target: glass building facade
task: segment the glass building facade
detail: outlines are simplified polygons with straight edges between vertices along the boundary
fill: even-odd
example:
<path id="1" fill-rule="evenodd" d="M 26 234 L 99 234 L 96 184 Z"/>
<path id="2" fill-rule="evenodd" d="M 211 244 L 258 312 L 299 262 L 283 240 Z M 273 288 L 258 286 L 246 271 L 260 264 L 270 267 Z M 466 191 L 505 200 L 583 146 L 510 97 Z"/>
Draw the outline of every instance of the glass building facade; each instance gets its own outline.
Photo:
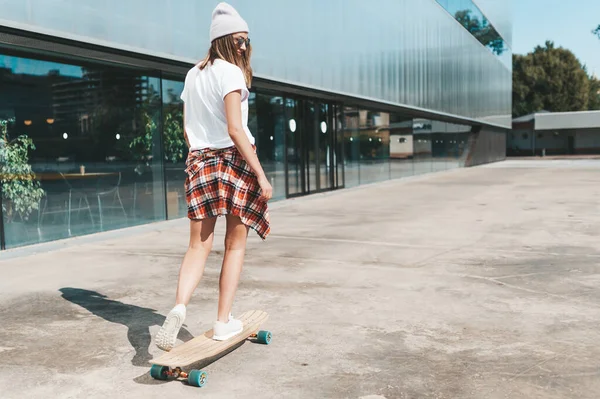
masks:
<path id="1" fill-rule="evenodd" d="M 274 0 L 247 2 L 231 1 L 250 24 L 255 76 L 249 102 L 249 126 L 256 139 L 258 156 L 274 188 L 275 200 L 500 160 L 504 158 L 506 134 L 511 122 L 511 97 L 510 36 L 510 20 L 496 4 L 488 16 L 485 1 L 458 0 L 380 0 L 369 3 L 349 0 L 291 2 Z M 146 1 L 36 0 L 0 0 L 0 95 L 2 204 L 1 243 L 4 249 L 186 216 L 184 163 L 188 151 L 182 133 L 182 104 L 180 98 L 186 71 L 207 52 L 210 15 L 217 1 L 168 0 Z"/>

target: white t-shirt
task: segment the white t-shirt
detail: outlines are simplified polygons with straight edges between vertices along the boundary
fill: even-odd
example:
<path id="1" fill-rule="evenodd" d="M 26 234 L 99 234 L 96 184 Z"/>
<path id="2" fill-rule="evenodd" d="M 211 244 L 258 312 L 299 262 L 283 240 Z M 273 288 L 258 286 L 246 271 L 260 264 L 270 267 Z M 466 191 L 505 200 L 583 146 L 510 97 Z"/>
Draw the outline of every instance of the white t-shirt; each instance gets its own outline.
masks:
<path id="1" fill-rule="evenodd" d="M 213 64 L 209 64 L 201 71 L 197 64 L 187 73 L 181 98 L 184 102 L 185 120 L 185 129 L 190 145 L 190 150 L 207 148 L 218 149 L 235 146 L 228 133 L 224 102 L 224 97 L 232 91 L 241 90 L 242 96 L 241 108 L 242 112 L 242 125 L 252 145 L 256 141 L 247 127 L 248 117 L 248 102 L 249 92 L 247 88 L 242 70 L 237 66 L 221 59 L 216 59 Z"/>

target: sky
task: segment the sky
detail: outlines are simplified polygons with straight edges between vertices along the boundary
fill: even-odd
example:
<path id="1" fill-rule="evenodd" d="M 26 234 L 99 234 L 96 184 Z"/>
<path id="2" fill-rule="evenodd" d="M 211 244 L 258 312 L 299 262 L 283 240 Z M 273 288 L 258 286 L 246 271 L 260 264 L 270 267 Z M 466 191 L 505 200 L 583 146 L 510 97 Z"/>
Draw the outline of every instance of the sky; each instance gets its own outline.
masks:
<path id="1" fill-rule="evenodd" d="M 572 51 L 582 64 L 586 65 L 589 73 L 594 73 L 600 78 L 600 39 L 591 33 L 600 23 L 600 0 L 513 0 L 513 44 L 512 49 L 514 54 L 526 54 L 534 49 L 538 45 L 543 45 L 547 39 L 554 42 L 556 47 L 563 47 Z"/>

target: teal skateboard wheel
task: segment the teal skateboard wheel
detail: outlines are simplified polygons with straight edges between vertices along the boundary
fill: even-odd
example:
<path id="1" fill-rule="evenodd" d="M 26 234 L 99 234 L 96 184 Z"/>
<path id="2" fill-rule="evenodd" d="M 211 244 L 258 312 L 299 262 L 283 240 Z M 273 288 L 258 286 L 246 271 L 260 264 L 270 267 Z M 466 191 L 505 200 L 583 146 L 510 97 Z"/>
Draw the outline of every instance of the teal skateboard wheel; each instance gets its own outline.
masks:
<path id="1" fill-rule="evenodd" d="M 169 368 L 168 366 L 163 366 L 154 364 L 151 368 L 150 373 L 151 377 L 158 380 L 166 380 L 168 377 L 167 372 L 168 374 Z"/>
<path id="2" fill-rule="evenodd" d="M 257 333 L 257 341 L 260 343 L 268 345 L 271 341 L 272 339 L 272 335 L 270 331 L 269 331 L 262 330 Z"/>
<path id="3" fill-rule="evenodd" d="M 206 383 L 207 377 L 207 373 L 203 371 L 199 370 L 191 370 L 188 376 L 188 383 L 193 386 L 197 387 L 201 387 L 205 385 Z"/>

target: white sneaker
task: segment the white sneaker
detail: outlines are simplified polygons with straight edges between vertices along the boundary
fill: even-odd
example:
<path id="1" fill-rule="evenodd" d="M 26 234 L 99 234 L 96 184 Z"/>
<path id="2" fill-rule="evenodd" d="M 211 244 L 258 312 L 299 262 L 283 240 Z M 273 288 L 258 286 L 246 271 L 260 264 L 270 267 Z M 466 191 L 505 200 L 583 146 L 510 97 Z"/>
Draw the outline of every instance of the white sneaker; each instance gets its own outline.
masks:
<path id="1" fill-rule="evenodd" d="M 156 336 L 156 344 L 161 350 L 169 351 L 175 346 L 179 331 L 184 322 L 186 315 L 186 308 L 184 304 L 179 304 L 172 309 L 167 316 L 161 328 Z"/>
<path id="2" fill-rule="evenodd" d="M 225 323 L 218 321 L 215 322 L 213 328 L 213 339 L 219 341 L 226 340 L 242 332 L 243 330 L 243 324 L 240 320 L 234 319 L 230 313 L 228 323 Z"/>

